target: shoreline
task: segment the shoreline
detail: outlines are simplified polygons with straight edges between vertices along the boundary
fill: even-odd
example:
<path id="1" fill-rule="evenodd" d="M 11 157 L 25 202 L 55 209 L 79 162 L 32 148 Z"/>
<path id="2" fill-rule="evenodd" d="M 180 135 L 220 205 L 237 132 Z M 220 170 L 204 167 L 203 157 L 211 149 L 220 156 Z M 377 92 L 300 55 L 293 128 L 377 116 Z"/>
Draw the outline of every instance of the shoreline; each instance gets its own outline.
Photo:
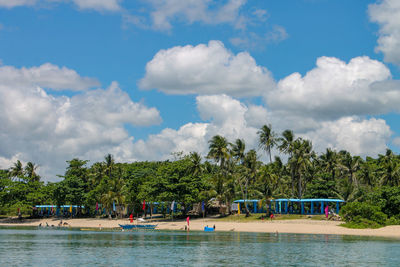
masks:
<path id="1" fill-rule="evenodd" d="M 305 234 L 342 235 L 382 237 L 400 239 L 400 225 L 391 226 L 387 226 L 377 229 L 351 229 L 339 226 L 343 222 L 337 221 L 331 221 L 303 219 L 279 220 L 268 220 L 252 222 L 243 222 L 227 221 L 209 218 L 204 219 L 200 218 L 190 219 L 190 230 L 203 231 L 205 226 L 213 227 L 215 225 L 217 231 L 272 233 Z M 65 222 L 69 225 L 61 226 L 65 228 L 80 228 L 84 230 L 110 230 L 119 228 L 119 224 L 130 224 L 129 219 L 111 219 L 85 218 L 83 219 L 62 219 L 63 223 Z M 45 227 L 46 223 L 51 227 L 52 224 L 56 228 L 61 219 L 49 218 L 44 219 L 25 219 L 21 222 L 4 222 L 5 220 L 0 220 L 0 226 L 25 227 L 36 227 L 40 224 Z M 187 225 L 186 220 L 168 221 L 153 221 L 149 220 L 145 223 L 152 224 L 158 224 L 156 229 L 163 230 L 184 230 Z"/>

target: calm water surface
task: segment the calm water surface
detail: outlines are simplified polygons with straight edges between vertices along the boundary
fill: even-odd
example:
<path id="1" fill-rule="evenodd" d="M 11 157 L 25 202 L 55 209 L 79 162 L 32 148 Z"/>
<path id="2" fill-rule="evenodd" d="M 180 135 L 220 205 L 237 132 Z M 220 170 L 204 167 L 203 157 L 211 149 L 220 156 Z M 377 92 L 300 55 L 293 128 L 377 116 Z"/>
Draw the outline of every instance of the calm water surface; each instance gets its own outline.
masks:
<path id="1" fill-rule="evenodd" d="M 274 234 L 256 233 L 220 232 L 211 233 L 197 232 L 152 231 L 148 232 L 99 232 L 68 230 L 28 230 L 0 229 L 0 266 L 86 266 L 90 265 L 107 266 L 256 266 L 400 266 L 400 241 L 396 240 L 362 237 L 352 237 L 328 235 Z"/>

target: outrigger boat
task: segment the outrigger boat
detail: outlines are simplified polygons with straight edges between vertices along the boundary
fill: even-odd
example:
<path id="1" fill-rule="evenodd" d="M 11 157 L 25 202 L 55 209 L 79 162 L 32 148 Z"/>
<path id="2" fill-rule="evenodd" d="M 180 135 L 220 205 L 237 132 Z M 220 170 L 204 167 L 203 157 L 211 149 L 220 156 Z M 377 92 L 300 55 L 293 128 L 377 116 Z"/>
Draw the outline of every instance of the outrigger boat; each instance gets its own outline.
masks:
<path id="1" fill-rule="evenodd" d="M 127 224 L 123 225 L 119 224 L 120 227 L 124 230 L 154 230 L 157 226 L 158 225 L 144 224 Z"/>

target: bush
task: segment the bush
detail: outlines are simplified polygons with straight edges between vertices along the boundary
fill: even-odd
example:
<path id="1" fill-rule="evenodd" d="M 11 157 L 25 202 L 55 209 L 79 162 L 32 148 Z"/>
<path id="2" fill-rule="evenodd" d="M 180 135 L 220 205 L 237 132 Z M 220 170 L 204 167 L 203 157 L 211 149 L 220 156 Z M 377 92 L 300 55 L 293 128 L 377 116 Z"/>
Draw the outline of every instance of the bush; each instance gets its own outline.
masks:
<path id="1" fill-rule="evenodd" d="M 389 217 L 396 216 L 400 216 L 400 187 L 393 187 L 385 186 L 381 188 L 379 188 L 372 193 L 370 197 L 370 201 L 380 207 L 381 211 L 388 215 Z"/>
<path id="2" fill-rule="evenodd" d="M 384 226 L 387 222 L 387 215 L 382 212 L 379 207 L 365 202 L 352 202 L 346 204 L 341 210 L 340 214 L 345 221 L 348 222 L 359 223 L 363 222 L 363 224 L 371 224 L 368 221 L 374 222 L 379 225 Z"/>
<path id="3" fill-rule="evenodd" d="M 343 224 L 341 225 L 348 228 L 358 229 L 371 228 L 379 228 L 383 226 L 373 221 L 357 216 L 358 218 L 354 221 Z"/>

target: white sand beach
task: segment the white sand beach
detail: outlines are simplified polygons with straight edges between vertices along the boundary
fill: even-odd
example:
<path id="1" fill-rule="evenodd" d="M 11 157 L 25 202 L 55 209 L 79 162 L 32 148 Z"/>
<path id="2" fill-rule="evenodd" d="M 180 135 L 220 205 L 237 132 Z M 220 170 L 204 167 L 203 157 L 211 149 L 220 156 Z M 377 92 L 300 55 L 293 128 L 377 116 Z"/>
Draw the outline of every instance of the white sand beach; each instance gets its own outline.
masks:
<path id="1" fill-rule="evenodd" d="M 190 219 L 190 230 L 202 231 L 205 226 L 213 227 L 215 225 L 216 231 L 254 232 L 277 233 L 319 234 L 338 235 L 347 235 L 370 236 L 400 238 L 400 226 L 388 226 L 377 229 L 350 229 L 339 226 L 342 222 L 335 221 L 313 220 L 309 219 L 277 220 L 267 220 L 252 222 L 233 222 L 223 220 L 206 218 L 207 219 Z M 129 219 L 106 219 L 87 218 L 83 219 L 64 219 L 62 223 L 68 223 L 64 227 L 88 228 L 105 229 L 118 228 L 120 224 L 130 224 Z M 49 218 L 48 219 L 32 220 L 23 219 L 23 222 L 6 222 L 3 220 L 0 221 L 0 226 L 37 226 L 40 224 L 44 226 L 47 224 L 57 226 L 61 220 Z M 153 224 L 157 224 L 157 229 L 164 230 L 184 230 L 187 224 L 185 220 L 169 221 L 147 222 Z"/>

